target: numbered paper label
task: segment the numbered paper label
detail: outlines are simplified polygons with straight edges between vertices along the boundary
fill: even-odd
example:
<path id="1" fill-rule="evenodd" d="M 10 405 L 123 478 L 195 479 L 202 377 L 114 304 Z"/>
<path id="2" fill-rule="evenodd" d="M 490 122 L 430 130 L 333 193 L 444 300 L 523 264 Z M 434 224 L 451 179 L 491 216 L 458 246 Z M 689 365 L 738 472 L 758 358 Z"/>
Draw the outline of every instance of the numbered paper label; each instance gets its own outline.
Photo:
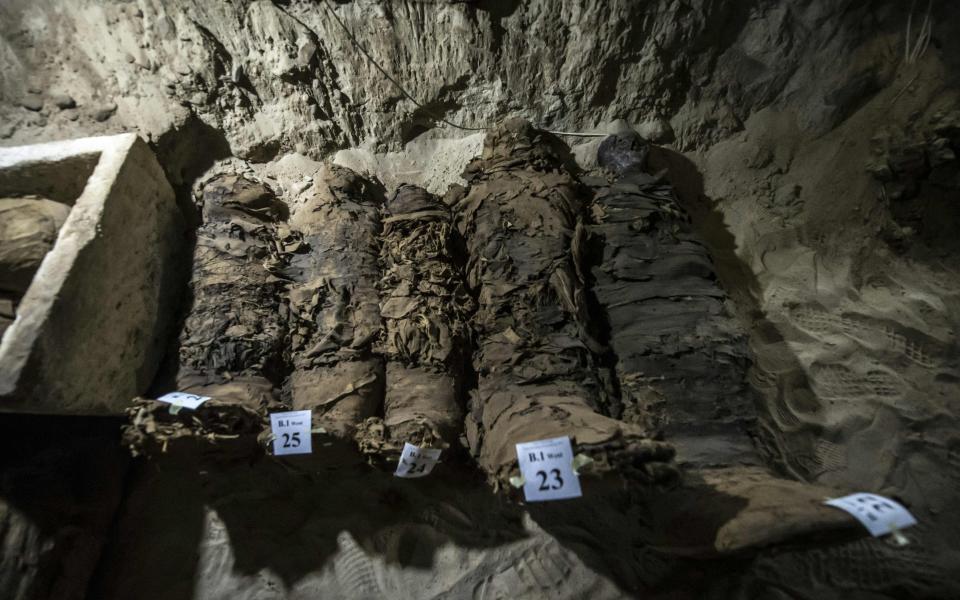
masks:
<path id="1" fill-rule="evenodd" d="M 438 449 L 422 449 L 409 443 L 405 443 L 395 474 L 396 477 L 411 478 L 423 477 L 429 474 L 437 463 L 441 454 L 442 450 Z"/>
<path id="2" fill-rule="evenodd" d="M 272 434 L 274 434 L 273 447 L 273 455 L 308 454 L 312 452 L 312 439 L 311 435 L 312 421 L 311 416 L 312 410 L 295 411 L 270 414 Z"/>
<path id="3" fill-rule="evenodd" d="M 194 410 L 207 400 L 210 400 L 210 397 L 191 394 L 183 392 L 172 392 L 157 398 L 158 401 L 167 403 L 172 405 Z"/>
<path id="4" fill-rule="evenodd" d="M 826 501 L 825 504 L 839 508 L 849 513 L 859 520 L 869 531 L 875 537 L 889 534 L 894 531 L 915 525 L 917 521 L 902 505 L 895 501 L 878 495 L 866 493 L 859 493 Z"/>
<path id="5" fill-rule="evenodd" d="M 573 470 L 573 451 L 568 437 L 550 439 L 518 444 L 516 446 L 520 469 L 524 479 L 523 489 L 527 501 L 544 501 L 580 497 L 582 493 L 578 477 Z"/>

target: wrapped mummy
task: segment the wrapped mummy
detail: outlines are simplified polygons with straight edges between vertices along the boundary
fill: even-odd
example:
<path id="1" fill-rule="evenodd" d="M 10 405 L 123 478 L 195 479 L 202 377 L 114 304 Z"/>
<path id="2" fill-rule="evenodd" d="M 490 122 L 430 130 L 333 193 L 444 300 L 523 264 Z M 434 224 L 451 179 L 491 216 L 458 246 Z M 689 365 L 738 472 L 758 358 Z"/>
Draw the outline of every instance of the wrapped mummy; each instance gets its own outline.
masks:
<path id="1" fill-rule="evenodd" d="M 756 420 L 755 400 L 746 378 L 750 362 L 746 337 L 727 306 L 726 295 L 719 285 L 707 250 L 692 231 L 669 186 L 643 171 L 648 147 L 635 133 L 609 137 L 600 146 L 599 161 L 611 174 L 610 181 L 597 184 L 591 209 L 593 234 L 603 246 L 602 257 L 592 270 L 593 290 L 606 316 L 625 418 L 658 432 L 677 449 L 677 462 L 687 468 L 682 486 L 651 498 L 653 544 L 685 554 L 734 552 L 825 530 L 852 527 L 855 523 L 844 513 L 821 504 L 836 491 L 775 477 L 764 465 L 748 434 Z"/>
<path id="2" fill-rule="evenodd" d="M 380 350 L 386 360 L 386 386 L 383 421 L 375 420 L 368 424 L 367 433 L 360 441 L 367 449 L 389 454 L 399 453 L 405 441 L 420 447 L 445 448 L 456 442 L 462 429 L 463 417 L 460 399 L 465 365 L 470 353 L 469 319 L 473 309 L 473 301 L 466 290 L 449 208 L 437 198 L 420 187 L 403 185 L 385 206 L 381 239 L 381 315 L 384 321 L 385 335 Z M 385 430 L 376 436 L 378 425 Z"/>
<path id="3" fill-rule="evenodd" d="M 54 245 L 60 228 L 66 220 L 70 210 L 68 205 L 48 199 L 36 197 L 21 197 L 17 198 L 0 198 L 0 336 L 14 320 L 18 304 L 31 282 L 45 255 Z"/>
<path id="4" fill-rule="evenodd" d="M 593 324 L 588 313 L 585 286 L 572 252 L 578 220 L 585 206 L 575 180 L 563 166 L 561 150 L 552 138 L 520 120 L 507 120 L 487 135 L 482 156 L 467 168 L 470 191 L 456 201 L 457 227 L 466 240 L 468 283 L 479 299 L 474 324 L 478 345 L 473 362 L 479 380 L 467 425 L 467 437 L 483 468 L 495 482 L 504 482 L 516 469 L 515 443 L 562 436 L 572 436 L 579 451 L 593 455 L 599 469 L 614 468 L 623 474 L 651 481 L 669 473 L 670 447 L 649 440 L 640 426 L 622 422 L 602 413 L 609 409 L 597 374 L 595 353 L 603 351 L 593 339 Z"/>
<path id="5" fill-rule="evenodd" d="M 255 447 L 255 437 L 261 431 L 265 412 L 278 402 L 277 387 L 282 385 L 284 374 L 283 358 L 286 329 L 281 313 L 281 299 L 285 284 L 275 273 L 282 261 L 278 237 L 278 225 L 286 216 L 287 208 L 266 185 L 236 175 L 221 175 L 212 180 L 203 188 L 203 224 L 198 228 L 190 285 L 190 305 L 179 339 L 177 390 L 212 398 L 197 409 L 170 413 L 167 406 L 153 401 L 137 400 L 131 410 L 132 424 L 126 429 L 126 438 L 135 451 L 143 450 L 151 441 L 166 446 L 170 441 L 199 436 L 214 441 L 250 437 Z"/>
<path id="6" fill-rule="evenodd" d="M 291 317 L 290 348 L 293 371 L 289 379 L 293 410 L 313 410 L 314 425 L 339 439 L 352 441 L 358 427 L 365 419 L 378 415 L 383 399 L 384 373 L 383 358 L 374 354 L 374 346 L 382 334 L 377 282 L 379 278 L 379 209 L 369 182 L 348 169 L 329 164 L 315 179 L 314 192 L 305 202 L 291 208 L 290 227 L 302 237 L 304 249 L 292 257 L 287 272 L 293 281 L 289 291 Z"/>

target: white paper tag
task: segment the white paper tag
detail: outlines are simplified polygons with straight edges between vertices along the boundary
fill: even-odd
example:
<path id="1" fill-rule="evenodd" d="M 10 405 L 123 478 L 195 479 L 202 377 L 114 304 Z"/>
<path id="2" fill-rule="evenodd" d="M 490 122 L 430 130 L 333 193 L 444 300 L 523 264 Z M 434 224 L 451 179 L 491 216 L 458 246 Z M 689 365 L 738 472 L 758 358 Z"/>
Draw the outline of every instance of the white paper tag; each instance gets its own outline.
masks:
<path id="1" fill-rule="evenodd" d="M 562 437 L 517 444 L 516 446 L 520 470 L 524 480 L 523 489 L 527 501 L 544 501 L 580 497 L 582 493 L 578 477 L 572 469 L 573 453 L 569 437 Z"/>
<path id="2" fill-rule="evenodd" d="M 312 422 L 312 410 L 275 413 L 270 414 L 272 432 L 274 436 L 273 445 L 273 455 L 306 454 L 312 453 L 312 438 L 311 434 Z"/>
<path id="3" fill-rule="evenodd" d="M 397 468 L 394 475 L 398 477 L 409 478 L 414 478 L 423 477 L 429 474 L 437 463 L 442 452 L 440 449 L 422 449 L 409 443 L 405 443 Z"/>
<path id="4" fill-rule="evenodd" d="M 860 521 L 874 537 L 885 535 L 901 529 L 915 525 L 917 521 L 902 505 L 895 501 L 878 495 L 867 493 L 858 493 L 826 501 L 825 504 L 839 508 L 849 513 Z"/>
<path id="5" fill-rule="evenodd" d="M 172 392 L 157 398 L 157 401 L 164 402 L 172 405 L 194 410 L 207 400 L 210 400 L 210 397 L 191 394 L 183 392 Z"/>

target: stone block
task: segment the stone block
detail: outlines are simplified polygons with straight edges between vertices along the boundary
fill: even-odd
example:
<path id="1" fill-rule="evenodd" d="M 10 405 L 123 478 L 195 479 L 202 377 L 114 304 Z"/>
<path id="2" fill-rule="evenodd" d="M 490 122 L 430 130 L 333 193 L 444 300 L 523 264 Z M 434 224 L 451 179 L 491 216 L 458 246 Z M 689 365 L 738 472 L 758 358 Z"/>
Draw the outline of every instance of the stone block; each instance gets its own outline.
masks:
<path id="1" fill-rule="evenodd" d="M 23 206 L 23 197 L 48 205 L 53 201 L 70 207 L 59 232 L 50 234 L 51 248 L 40 258 L 25 291 L 10 283 L 0 294 L 10 316 L 0 342 L 0 411 L 52 414 L 119 415 L 135 395 L 144 393 L 154 377 L 164 351 L 175 301 L 180 295 L 177 273 L 179 249 L 184 246 L 184 226 L 173 191 L 149 146 L 133 133 L 0 149 L 0 196 L 16 208 Z M 23 240 L 22 229 L 17 230 L 8 216 L 8 238 Z M 25 258 L 14 267 L 21 273 Z M 0 269 L 0 289 L 4 286 Z"/>

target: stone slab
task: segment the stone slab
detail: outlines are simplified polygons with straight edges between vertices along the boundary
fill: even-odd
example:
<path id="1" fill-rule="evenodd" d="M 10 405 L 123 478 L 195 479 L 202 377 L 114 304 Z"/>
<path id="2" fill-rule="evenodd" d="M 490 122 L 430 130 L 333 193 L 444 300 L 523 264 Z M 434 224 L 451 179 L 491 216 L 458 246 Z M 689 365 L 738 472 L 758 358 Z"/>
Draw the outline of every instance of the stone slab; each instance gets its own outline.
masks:
<path id="1" fill-rule="evenodd" d="M 176 283 L 176 256 L 184 241 L 183 222 L 172 190 L 150 148 L 136 134 L 124 134 L 0 149 L 0 194 L 7 196 L 34 194 L 73 206 L 51 250 L 47 253 L 19 305 L 15 322 L 4 332 L 0 346 L 0 411 L 52 414 L 120 415 L 132 398 L 147 391 L 161 359 L 179 287 Z"/>

